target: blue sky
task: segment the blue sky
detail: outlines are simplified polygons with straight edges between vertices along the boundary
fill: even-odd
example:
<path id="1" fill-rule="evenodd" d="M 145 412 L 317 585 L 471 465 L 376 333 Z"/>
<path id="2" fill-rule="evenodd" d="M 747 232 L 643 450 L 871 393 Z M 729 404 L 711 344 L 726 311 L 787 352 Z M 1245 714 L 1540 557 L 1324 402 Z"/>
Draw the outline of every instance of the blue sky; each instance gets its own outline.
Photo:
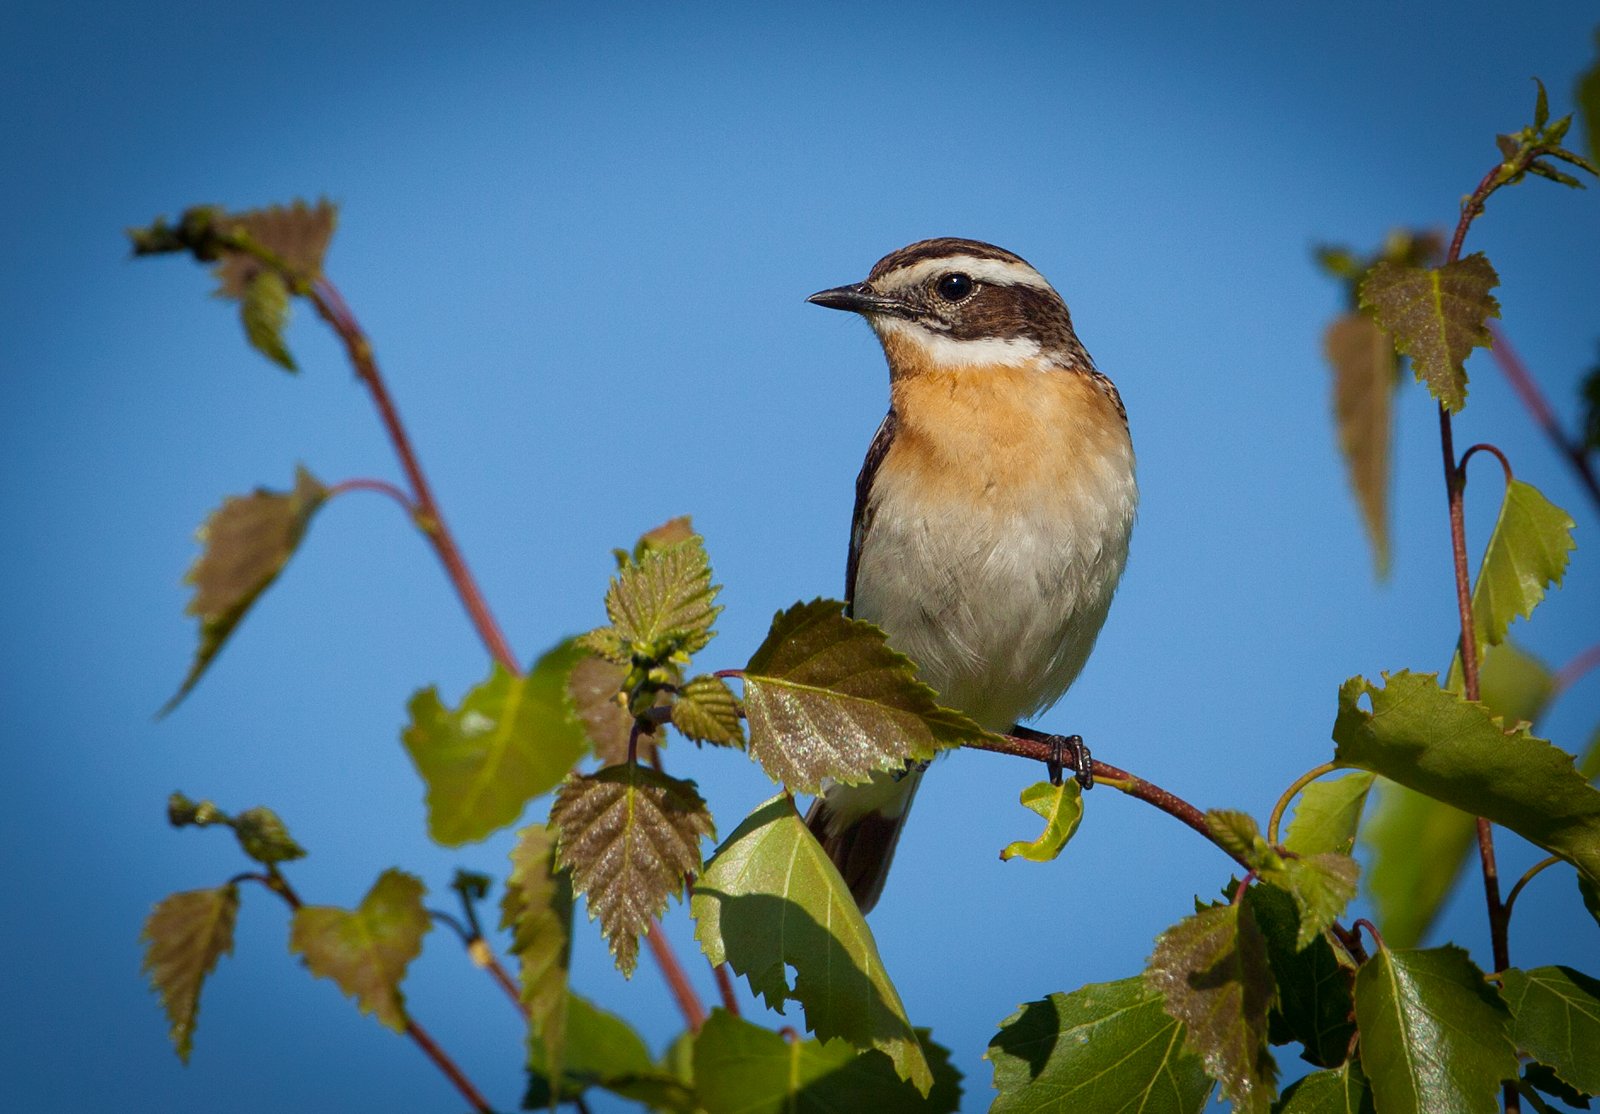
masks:
<path id="1" fill-rule="evenodd" d="M 409 693 L 432 682 L 453 699 L 483 675 L 487 662 L 430 554 L 385 500 L 350 496 L 319 517 L 303 551 L 188 702 L 160 723 L 150 717 L 180 680 L 194 641 L 181 584 L 195 527 L 224 494 L 287 483 L 298 460 L 328 481 L 398 469 L 333 341 L 302 312 L 288 335 L 305 373 L 291 380 L 243 345 L 234 314 L 192 264 L 127 261 L 121 229 L 205 200 L 240 207 L 326 194 L 343 208 L 328 268 L 366 325 L 446 511 L 521 657 L 598 623 L 611 546 L 688 511 L 706 536 L 728 606 L 706 665 L 742 665 L 777 608 L 841 589 L 853 477 L 887 399 L 883 361 L 865 327 L 803 303 L 813 290 L 859 279 L 884 252 L 926 235 L 976 236 L 1023 253 L 1064 293 L 1084 342 L 1127 400 L 1144 494 L 1127 577 L 1089 669 L 1041 726 L 1083 733 L 1100 755 L 1203 804 L 1267 812 L 1283 784 L 1327 758 L 1337 685 L 1350 674 L 1445 665 L 1455 623 L 1435 419 L 1421 387 L 1401 393 L 1396 460 L 1394 577 L 1378 586 L 1333 447 L 1319 334 L 1341 296 L 1308 262 L 1317 241 L 1375 245 L 1392 226 L 1443 226 L 1495 156 L 1492 135 L 1526 123 L 1539 74 L 1560 113 L 1593 49 L 1589 19 L 1573 4 L 1350 4 L 1294 14 L 1283 5 L 723 5 L 592 9 L 550 4 L 96 5 L 15 0 L 0 15 L 0 247 L 0 425 L 5 708 L 10 769 L 0 784 L 8 969 L 0 1073 L 17 1108 L 455 1109 L 458 1099 L 428 1063 L 287 956 L 284 911 L 263 892 L 246 893 L 236 950 L 207 988 L 192 1066 L 180 1067 L 138 969 L 140 920 L 163 894 L 218 883 L 240 867 L 225 835 L 168 830 L 162 804 L 175 787 L 233 808 L 270 804 L 312 853 L 292 874 L 308 901 L 351 905 L 384 867 L 404 866 L 441 892 L 457 864 L 501 875 L 510 832 L 454 853 L 427 842 L 419 782 L 397 742 Z M 1228 878 L 1227 861 L 1163 815 L 1103 790 L 1066 857 L 1051 866 L 997 862 L 998 848 L 1036 828 L 1015 797 L 1038 773 L 1011 759 L 958 753 L 929 776 L 873 929 L 913 1018 L 954 1050 L 974 1110 L 987 1106 L 986 1040 L 1021 1001 L 1138 971 L 1156 934 Z M 1499 268 L 1504 326 L 1564 414 L 1595 355 L 1600 197 L 1535 182 L 1496 198 L 1468 241 Z M 1492 440 L 1581 526 L 1569 578 L 1521 638 L 1555 665 L 1594 641 L 1595 515 L 1482 354 L 1458 441 Z M 511 1107 L 522 1087 L 518 1021 L 447 937 L 435 933 L 406 988 L 413 1010 L 496 1103 Z M 1544 876 L 1519 903 L 1512 955 L 1521 966 L 1572 959 L 1595 941 L 1566 871 Z M 678 1021 L 649 963 L 626 985 L 587 932 L 576 954 L 577 986 L 664 1045 Z M 771 787 L 741 756 L 678 748 L 670 769 L 698 779 L 726 834 Z M 1543 733 L 1573 749 L 1593 730 L 1600 678 L 1591 676 L 1553 711 Z M 1443 930 L 1488 962 L 1481 900 L 1466 886 Z M 1480 553 L 1500 492 L 1491 467 L 1473 474 L 1468 545 Z M 1511 878 L 1540 856 L 1508 836 L 1501 855 Z M 690 961 L 696 950 L 681 911 L 667 929 Z"/>

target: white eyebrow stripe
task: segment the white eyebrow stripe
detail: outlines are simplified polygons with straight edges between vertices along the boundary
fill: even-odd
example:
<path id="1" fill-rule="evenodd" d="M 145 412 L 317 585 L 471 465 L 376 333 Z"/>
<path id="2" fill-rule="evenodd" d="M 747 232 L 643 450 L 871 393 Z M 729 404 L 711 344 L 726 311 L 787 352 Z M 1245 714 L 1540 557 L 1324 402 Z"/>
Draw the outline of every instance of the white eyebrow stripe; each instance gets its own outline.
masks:
<path id="1" fill-rule="evenodd" d="M 918 323 L 897 318 L 875 315 L 868 320 L 881 335 L 905 336 L 917 344 L 930 364 L 943 370 L 974 366 L 1002 366 L 1026 368 L 1042 368 L 1046 363 L 1040 342 L 1028 337 L 984 337 L 968 339 L 957 339 L 930 329 Z"/>
<path id="2" fill-rule="evenodd" d="M 891 271 L 874 281 L 873 285 L 881 288 L 919 285 L 935 275 L 950 272 L 962 272 L 979 281 L 985 281 L 1000 285 L 1013 285 L 1026 286 L 1054 292 L 1049 283 L 1033 267 L 1021 262 L 967 255 L 952 255 L 926 259 Z"/>

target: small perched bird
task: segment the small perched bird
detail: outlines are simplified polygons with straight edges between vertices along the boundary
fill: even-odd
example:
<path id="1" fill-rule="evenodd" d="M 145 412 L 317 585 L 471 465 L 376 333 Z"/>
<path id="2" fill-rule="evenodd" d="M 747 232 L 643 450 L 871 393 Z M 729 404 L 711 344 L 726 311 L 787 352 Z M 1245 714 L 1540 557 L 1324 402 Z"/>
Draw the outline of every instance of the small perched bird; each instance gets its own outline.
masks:
<path id="1" fill-rule="evenodd" d="M 977 241 L 943 237 L 915 243 L 881 258 L 864 282 L 820 291 L 809 302 L 863 315 L 878 336 L 890 367 L 890 408 L 869 448 L 858 478 L 846 576 L 846 598 L 852 615 L 880 626 L 947 705 L 961 709 L 988 730 L 1004 731 L 1054 704 L 1078 676 L 1098 636 L 1125 564 L 1138 496 L 1126 412 L 1113 382 L 1098 371 L 1074 332 L 1066 304 L 1036 269 L 1010 251 Z M 806 822 L 837 865 L 863 913 L 876 904 L 925 762 L 857 786 L 832 785 L 814 802 Z M 1087 752 L 1079 754 L 1080 781 L 1088 771 Z"/>

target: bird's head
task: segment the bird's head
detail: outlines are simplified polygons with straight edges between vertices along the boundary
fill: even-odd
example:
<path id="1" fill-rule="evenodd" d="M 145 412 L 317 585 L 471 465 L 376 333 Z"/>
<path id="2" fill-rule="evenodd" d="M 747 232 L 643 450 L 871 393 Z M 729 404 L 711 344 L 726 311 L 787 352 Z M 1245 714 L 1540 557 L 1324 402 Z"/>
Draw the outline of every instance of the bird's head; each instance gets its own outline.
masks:
<path id="1" fill-rule="evenodd" d="M 920 241 L 887 255 L 874 266 L 865 281 L 818 292 L 807 299 L 814 304 L 863 314 L 883 343 L 894 376 L 986 366 L 1005 367 L 1092 369 L 1092 362 L 1076 338 L 1065 302 L 1036 269 L 1014 253 L 987 243 L 954 237 Z"/>

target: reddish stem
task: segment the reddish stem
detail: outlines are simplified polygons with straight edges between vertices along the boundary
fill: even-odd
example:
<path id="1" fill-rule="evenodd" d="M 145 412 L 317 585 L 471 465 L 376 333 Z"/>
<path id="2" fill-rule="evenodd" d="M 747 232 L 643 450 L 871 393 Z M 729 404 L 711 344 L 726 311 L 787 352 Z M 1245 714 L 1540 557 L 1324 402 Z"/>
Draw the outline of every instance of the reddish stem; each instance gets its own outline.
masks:
<path id="1" fill-rule="evenodd" d="M 1559 695 L 1569 688 L 1591 670 L 1600 666 L 1600 644 L 1596 644 L 1581 652 L 1569 661 L 1556 673 L 1553 684 L 1553 695 Z"/>
<path id="2" fill-rule="evenodd" d="M 354 491 L 367 491 L 386 495 L 401 506 L 409 517 L 415 517 L 417 509 L 410 496 L 397 486 L 387 481 L 370 478 L 350 478 L 332 485 L 327 489 L 330 497 Z"/>
<path id="3" fill-rule="evenodd" d="M 713 969 L 724 1009 L 735 1017 L 740 1016 L 740 1011 L 733 982 L 725 963 L 716 965 Z"/>
<path id="4" fill-rule="evenodd" d="M 384 382 L 369 341 L 336 287 L 324 277 L 313 283 L 307 296 L 318 312 L 343 341 L 350 362 L 369 391 L 413 491 L 414 519 L 435 549 L 484 644 L 495 659 L 510 672 L 521 673 L 517 659 L 494 618 L 445 521 Z"/>
<path id="5" fill-rule="evenodd" d="M 651 923 L 644 937 L 656 961 L 661 968 L 680 1011 L 684 1016 L 690 1031 L 698 1033 L 704 1022 L 706 1014 L 703 1005 L 671 947 L 664 939 L 662 925 L 658 919 Z"/>
<path id="6" fill-rule="evenodd" d="M 1501 328 L 1491 320 L 1489 326 L 1493 339 L 1491 353 L 1525 407 L 1551 443 L 1566 460 L 1587 492 L 1596 509 L 1600 512 L 1600 484 L 1591 465 L 1589 455 L 1583 445 L 1568 436 L 1561 427 L 1537 383 Z"/>

